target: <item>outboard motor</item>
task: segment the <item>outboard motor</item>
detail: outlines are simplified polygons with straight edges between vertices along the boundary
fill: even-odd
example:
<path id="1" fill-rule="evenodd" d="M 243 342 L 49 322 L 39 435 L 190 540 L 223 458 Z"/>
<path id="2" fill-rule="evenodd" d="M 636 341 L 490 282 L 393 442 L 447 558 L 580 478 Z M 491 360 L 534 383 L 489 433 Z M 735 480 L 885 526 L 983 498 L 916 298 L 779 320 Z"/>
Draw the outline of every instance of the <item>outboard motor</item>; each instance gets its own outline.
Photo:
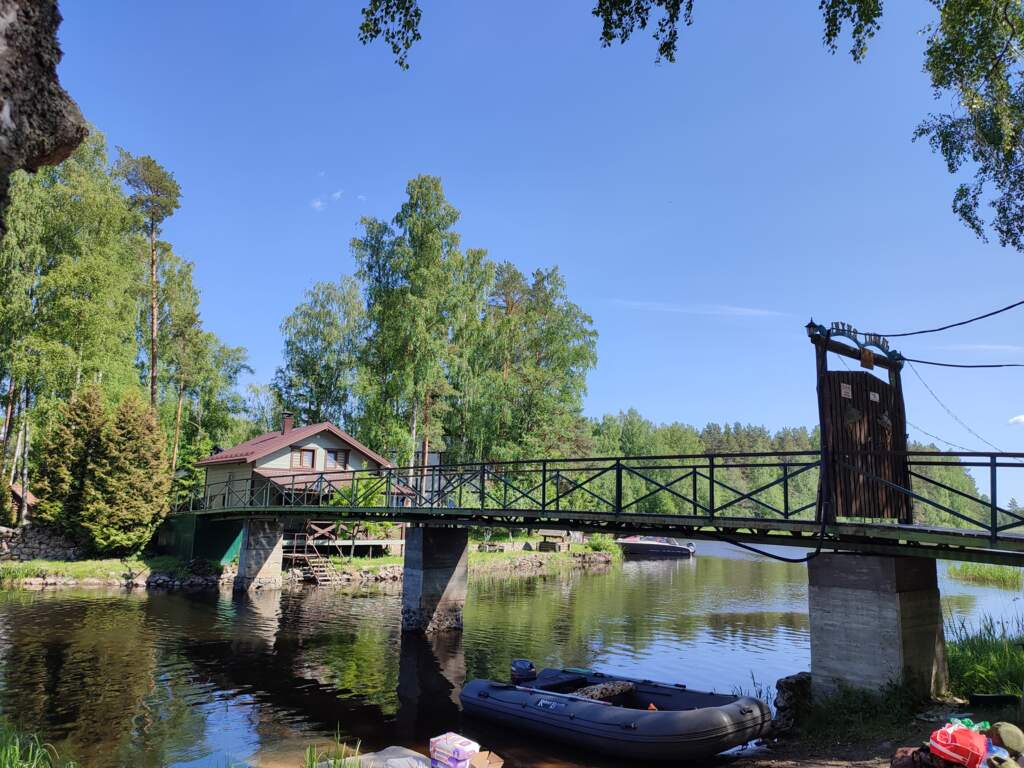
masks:
<path id="1" fill-rule="evenodd" d="M 519 684 L 537 679 L 537 671 L 532 661 L 525 659 L 514 659 L 511 663 L 511 672 L 510 679 L 513 684 Z"/>

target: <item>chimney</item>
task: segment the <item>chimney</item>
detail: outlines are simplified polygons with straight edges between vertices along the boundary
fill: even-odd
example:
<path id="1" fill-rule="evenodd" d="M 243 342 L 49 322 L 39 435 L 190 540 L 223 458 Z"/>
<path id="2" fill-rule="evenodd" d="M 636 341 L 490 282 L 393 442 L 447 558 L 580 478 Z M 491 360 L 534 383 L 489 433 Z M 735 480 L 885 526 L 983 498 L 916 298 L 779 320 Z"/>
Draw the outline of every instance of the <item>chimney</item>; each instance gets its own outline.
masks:
<path id="1" fill-rule="evenodd" d="M 282 413 L 282 435 L 292 430 L 294 426 L 294 413 L 286 411 Z"/>

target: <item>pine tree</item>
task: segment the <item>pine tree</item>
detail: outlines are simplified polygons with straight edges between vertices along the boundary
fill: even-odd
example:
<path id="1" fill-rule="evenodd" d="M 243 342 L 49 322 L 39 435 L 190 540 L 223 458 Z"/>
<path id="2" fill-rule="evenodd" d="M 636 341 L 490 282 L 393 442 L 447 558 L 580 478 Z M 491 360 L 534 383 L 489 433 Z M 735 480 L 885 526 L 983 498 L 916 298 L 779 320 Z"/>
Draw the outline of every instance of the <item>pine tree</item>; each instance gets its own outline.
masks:
<path id="1" fill-rule="evenodd" d="M 76 532 L 85 490 L 93 483 L 97 463 L 103 450 L 107 416 L 102 394 L 97 387 L 86 387 L 78 392 L 71 401 L 59 406 L 57 418 L 40 445 L 35 493 L 39 500 L 33 515 L 38 521 L 59 526 L 72 533 Z"/>
<path id="2" fill-rule="evenodd" d="M 85 488 L 79 525 L 94 550 L 99 553 L 124 554 L 138 551 L 149 541 L 156 527 L 166 514 L 170 478 L 164 454 L 164 438 L 152 410 L 135 393 L 129 393 L 116 409 L 114 417 L 105 434 L 104 445 L 93 483 Z"/>

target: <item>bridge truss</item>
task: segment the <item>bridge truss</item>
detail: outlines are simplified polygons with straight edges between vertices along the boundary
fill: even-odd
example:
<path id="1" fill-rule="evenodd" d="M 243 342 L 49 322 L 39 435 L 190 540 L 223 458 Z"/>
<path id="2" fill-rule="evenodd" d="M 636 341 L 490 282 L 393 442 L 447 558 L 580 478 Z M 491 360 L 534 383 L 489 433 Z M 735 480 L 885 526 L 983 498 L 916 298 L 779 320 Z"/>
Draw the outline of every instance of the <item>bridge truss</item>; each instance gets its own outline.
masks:
<path id="1" fill-rule="evenodd" d="M 894 482 L 888 472 L 878 472 L 877 454 L 832 451 L 833 475 L 860 488 L 883 490 L 906 501 L 893 519 L 851 517 L 820 503 L 821 455 L 817 452 L 775 452 L 555 459 L 301 473 L 277 477 L 228 481 L 207 485 L 199 494 L 179 499 L 172 512 L 225 518 L 262 517 L 375 520 L 449 526 L 569 529 L 617 534 L 646 533 L 727 541 L 743 545 L 769 545 L 1024 565 L 1024 512 L 1007 501 L 1005 473 L 1024 469 L 1024 453 L 901 451 L 897 457 L 907 466 L 906 482 Z"/>

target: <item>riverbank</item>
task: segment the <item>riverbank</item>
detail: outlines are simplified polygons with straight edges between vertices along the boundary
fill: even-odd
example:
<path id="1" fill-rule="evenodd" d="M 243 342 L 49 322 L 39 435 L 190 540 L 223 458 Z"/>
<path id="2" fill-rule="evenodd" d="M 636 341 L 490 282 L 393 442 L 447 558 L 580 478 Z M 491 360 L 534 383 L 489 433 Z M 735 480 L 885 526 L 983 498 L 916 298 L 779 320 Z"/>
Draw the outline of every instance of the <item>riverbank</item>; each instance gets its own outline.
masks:
<path id="1" fill-rule="evenodd" d="M 236 569 L 233 565 L 225 566 L 205 560 L 186 562 L 167 556 L 154 556 L 119 559 L 57 560 L 0 561 L 0 589 L 35 589 L 57 587 L 92 587 L 209 589 L 232 583 Z"/>
<path id="2" fill-rule="evenodd" d="M 599 570 L 610 567 L 617 559 L 613 553 L 590 550 L 583 546 L 574 546 L 569 552 L 525 552 L 521 551 L 491 552 L 470 551 L 468 566 L 470 574 L 476 576 L 535 576 L 552 575 L 566 570 L 577 569 Z M 401 582 L 403 575 L 402 557 L 381 557 L 375 558 L 334 559 L 335 566 L 348 583 Z"/>
<path id="3" fill-rule="evenodd" d="M 69 587 L 176 589 L 197 590 L 228 588 L 232 586 L 237 568 L 235 564 L 223 565 L 204 560 L 185 562 L 172 557 L 158 556 L 140 558 L 81 560 L 73 561 L 51 560 L 10 561 L 0 562 L 0 589 L 35 589 Z M 497 575 L 530 576 L 549 575 L 568 569 L 605 569 L 617 560 L 614 554 L 578 546 L 567 552 L 469 552 L 469 571 L 475 575 Z M 374 558 L 336 559 L 335 566 L 348 584 L 402 582 L 403 560 L 399 555 Z M 301 574 L 295 569 L 286 574 L 291 584 L 301 584 Z"/>

